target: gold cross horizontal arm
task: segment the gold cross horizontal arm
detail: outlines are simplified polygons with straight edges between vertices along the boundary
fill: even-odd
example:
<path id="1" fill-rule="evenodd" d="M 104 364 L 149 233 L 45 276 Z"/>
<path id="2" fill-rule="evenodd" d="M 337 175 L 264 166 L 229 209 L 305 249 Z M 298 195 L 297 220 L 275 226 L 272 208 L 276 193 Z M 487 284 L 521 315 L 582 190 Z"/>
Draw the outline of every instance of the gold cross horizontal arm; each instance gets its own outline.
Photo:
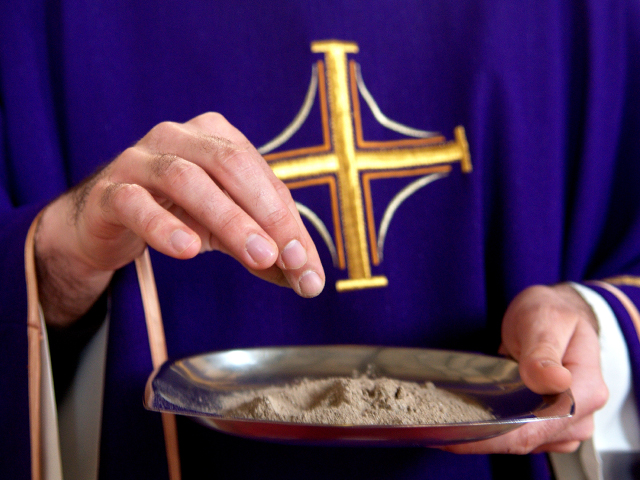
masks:
<path id="1" fill-rule="evenodd" d="M 357 171 L 370 170 L 378 171 L 382 170 L 410 168 L 439 164 L 450 163 L 460 161 L 462 172 L 467 173 L 472 170 L 468 146 L 463 127 L 459 126 L 455 131 L 456 140 L 439 145 L 419 147 L 369 151 L 358 150 L 356 154 Z"/>
<path id="2" fill-rule="evenodd" d="M 420 147 L 373 150 L 358 150 L 355 154 L 357 171 L 364 171 L 369 170 L 373 171 L 421 167 L 431 165 L 457 162 L 461 162 L 461 170 L 465 173 L 469 173 L 472 169 L 468 145 L 463 127 L 459 126 L 455 130 L 455 141 L 437 145 Z M 299 179 L 338 173 L 340 166 L 340 159 L 335 153 L 313 155 L 271 162 L 270 165 L 277 177 L 283 181 L 290 181 Z"/>
<path id="3" fill-rule="evenodd" d="M 456 127 L 455 132 L 456 140 L 438 145 L 408 148 L 393 148 L 368 151 L 359 149 L 355 154 L 357 170 L 385 170 L 420 167 L 445 163 L 460 162 L 462 171 L 468 174 L 472 169 L 469 148 L 463 127 Z M 340 159 L 335 153 L 312 155 L 271 162 L 270 165 L 278 178 L 285 182 L 298 179 L 325 175 L 336 174 L 340 168 Z"/>
<path id="4" fill-rule="evenodd" d="M 340 168 L 339 163 L 339 158 L 335 153 L 302 157 L 273 162 L 270 163 L 270 166 L 278 178 L 283 181 L 288 181 L 330 174 L 336 174 Z"/>

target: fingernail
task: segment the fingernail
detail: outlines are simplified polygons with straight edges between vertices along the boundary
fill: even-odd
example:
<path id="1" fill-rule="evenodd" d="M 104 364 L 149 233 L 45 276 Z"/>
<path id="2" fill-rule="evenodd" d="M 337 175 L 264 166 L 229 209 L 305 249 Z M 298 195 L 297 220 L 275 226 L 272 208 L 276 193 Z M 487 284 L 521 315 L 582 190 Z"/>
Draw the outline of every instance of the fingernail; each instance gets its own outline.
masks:
<path id="1" fill-rule="evenodd" d="M 197 240 L 194 237 L 188 233 L 182 230 L 176 230 L 171 234 L 170 241 L 173 248 L 179 253 L 183 252 L 192 244 Z"/>
<path id="2" fill-rule="evenodd" d="M 299 285 L 301 294 L 306 297 L 314 297 L 318 295 L 323 289 L 324 283 L 320 277 L 315 271 L 310 270 L 303 273 L 299 281 Z"/>
<path id="3" fill-rule="evenodd" d="M 298 240 L 292 240 L 284 248 L 281 255 L 282 261 L 286 270 L 294 270 L 300 268 L 306 264 L 307 260 L 307 252 Z"/>
<path id="4" fill-rule="evenodd" d="M 257 234 L 251 234 L 248 238 L 245 244 L 245 249 L 252 259 L 258 264 L 273 263 L 273 259 L 277 254 L 275 246 L 274 246 L 262 236 Z"/>

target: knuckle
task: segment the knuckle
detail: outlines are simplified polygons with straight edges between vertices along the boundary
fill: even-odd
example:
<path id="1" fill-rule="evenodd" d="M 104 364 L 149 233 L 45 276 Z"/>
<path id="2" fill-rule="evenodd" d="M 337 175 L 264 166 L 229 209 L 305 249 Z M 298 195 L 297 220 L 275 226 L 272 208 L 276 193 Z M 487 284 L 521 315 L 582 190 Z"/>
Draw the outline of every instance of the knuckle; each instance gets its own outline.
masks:
<path id="1" fill-rule="evenodd" d="M 178 157 L 176 155 L 164 153 L 155 156 L 148 162 L 148 167 L 151 172 L 153 176 L 161 178 L 166 176 L 171 169 L 174 164 L 178 161 Z"/>
<path id="2" fill-rule="evenodd" d="M 117 206 L 119 198 L 123 195 L 124 184 L 109 182 L 104 188 L 100 196 L 99 205 L 103 211 L 109 211 L 112 207 Z"/>
<path id="3" fill-rule="evenodd" d="M 544 442 L 548 434 L 547 430 L 533 429 L 529 429 L 525 430 L 521 429 L 515 442 L 508 449 L 508 453 L 519 455 L 526 455 L 532 452 Z"/>
<path id="4" fill-rule="evenodd" d="M 153 158 L 148 165 L 152 176 L 164 183 L 171 190 L 180 190 L 188 188 L 203 172 L 201 168 L 197 165 L 172 154 L 162 154 Z"/>
<path id="5" fill-rule="evenodd" d="M 274 182 L 274 186 L 277 193 L 283 200 L 289 204 L 293 205 L 294 201 L 289 188 L 286 184 L 278 179 L 275 180 L 278 180 Z"/>
<path id="6" fill-rule="evenodd" d="M 197 165 L 184 161 L 180 161 L 178 162 L 174 162 L 171 166 L 171 170 L 167 176 L 167 180 L 169 181 L 169 188 L 173 190 L 181 190 L 189 188 L 201 174 L 201 170 Z"/>
<path id="7" fill-rule="evenodd" d="M 239 151 L 239 147 L 233 142 L 225 137 L 201 133 L 196 140 L 199 148 L 207 154 L 212 156 L 215 163 L 219 164 L 223 164 L 229 159 L 234 157 Z"/>
<path id="8" fill-rule="evenodd" d="M 208 123 L 214 124 L 227 124 L 229 123 L 225 117 L 221 113 L 209 111 L 202 114 L 197 117 L 196 116 L 196 120 L 202 120 Z"/>
<path id="9" fill-rule="evenodd" d="M 151 208 L 152 203 L 147 203 L 141 200 L 147 194 L 143 187 L 135 184 L 110 183 L 103 192 L 101 200 L 101 204 L 106 211 L 113 210 L 117 216 L 127 217 L 132 225 L 137 225 L 136 229 L 144 235 L 148 235 L 159 229 L 162 225 L 163 214 L 164 210 Z"/>
<path id="10" fill-rule="evenodd" d="M 116 162 L 120 161 L 125 163 L 131 161 L 131 159 L 136 157 L 140 155 L 141 150 L 142 150 L 138 143 L 127 148 L 117 157 Z"/>
<path id="11" fill-rule="evenodd" d="M 507 453 L 518 455 L 526 455 L 532 452 L 537 445 L 538 447 L 538 442 L 536 441 L 537 437 L 525 437 L 522 441 L 522 443 L 517 444 L 511 447 L 510 451 Z"/>
<path id="12" fill-rule="evenodd" d="M 209 144 L 210 151 L 209 156 L 213 165 L 213 176 L 224 180 L 229 189 L 235 191 L 240 191 L 251 192 L 253 198 L 258 198 L 261 194 L 264 171 L 257 162 L 253 155 L 248 154 L 247 148 L 238 145 L 226 139 L 220 138 L 214 139 L 215 145 Z M 259 194 L 255 196 L 255 191 Z"/>
<path id="13" fill-rule="evenodd" d="M 533 436 L 525 439 L 523 444 L 516 447 L 515 454 L 522 455 L 527 455 L 533 452 L 542 442 L 538 436 Z"/>
<path id="14" fill-rule="evenodd" d="M 196 126 L 201 131 L 209 135 L 222 137 L 241 144 L 249 143 L 241 132 L 234 127 L 223 115 L 217 112 L 206 112 L 189 122 Z"/>
<path id="15" fill-rule="evenodd" d="M 181 128 L 179 123 L 168 121 L 164 121 L 154 126 L 140 142 L 138 142 L 137 146 L 142 146 L 147 149 L 154 152 L 163 151 L 167 142 L 175 138 Z"/>
<path id="16" fill-rule="evenodd" d="M 163 212 L 159 211 L 154 212 L 150 212 L 146 210 L 141 209 L 134 214 L 134 219 L 135 223 L 139 225 L 141 231 L 145 237 L 149 236 L 155 232 L 162 227 L 163 223 Z"/>
<path id="17" fill-rule="evenodd" d="M 243 212 L 238 209 L 230 209 L 220 214 L 219 215 L 219 220 L 218 224 L 221 231 L 226 231 L 228 232 L 237 230 L 237 226 L 241 221 L 243 217 Z"/>
<path id="18" fill-rule="evenodd" d="M 274 208 L 266 214 L 261 223 L 262 227 L 268 230 L 273 229 L 279 229 L 285 226 L 288 222 L 290 218 L 291 212 L 285 205 L 282 205 Z"/>
<path id="19" fill-rule="evenodd" d="M 123 211 L 125 206 L 132 204 L 136 198 L 140 196 L 142 188 L 139 185 L 123 183 L 111 182 L 105 186 L 100 199 L 100 206 L 105 212 L 113 209 L 117 211 Z"/>
<path id="20" fill-rule="evenodd" d="M 177 123 L 169 121 L 165 121 L 160 123 L 159 123 L 153 127 L 150 131 L 148 135 L 152 138 L 156 139 L 160 139 L 169 135 L 175 132 L 178 125 Z"/>

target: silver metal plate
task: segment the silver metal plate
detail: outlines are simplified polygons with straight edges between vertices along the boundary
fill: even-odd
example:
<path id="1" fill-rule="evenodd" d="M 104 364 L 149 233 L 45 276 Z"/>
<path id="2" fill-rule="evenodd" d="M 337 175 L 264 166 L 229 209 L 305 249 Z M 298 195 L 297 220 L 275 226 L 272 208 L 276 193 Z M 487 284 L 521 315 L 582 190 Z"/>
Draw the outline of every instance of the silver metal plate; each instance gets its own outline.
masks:
<path id="1" fill-rule="evenodd" d="M 189 416 L 215 430 L 252 439 L 311 445 L 439 446 L 485 439 L 506 433 L 526 423 L 573 416 L 575 407 L 570 390 L 555 396 L 540 396 L 526 388 L 519 376 L 517 363 L 504 358 L 453 351 L 409 348 L 359 346 L 310 346 L 306 347 L 275 347 L 212 352 L 165 363 L 149 377 L 145 394 L 145 407 L 150 410 Z M 420 382 L 430 381 L 439 387 L 471 398 L 488 408 L 495 416 L 495 420 L 475 422 L 422 425 L 335 425 L 264 421 L 231 418 L 221 413 L 220 398 L 234 392 L 290 383 L 302 378 L 315 379 L 362 374 Z"/>

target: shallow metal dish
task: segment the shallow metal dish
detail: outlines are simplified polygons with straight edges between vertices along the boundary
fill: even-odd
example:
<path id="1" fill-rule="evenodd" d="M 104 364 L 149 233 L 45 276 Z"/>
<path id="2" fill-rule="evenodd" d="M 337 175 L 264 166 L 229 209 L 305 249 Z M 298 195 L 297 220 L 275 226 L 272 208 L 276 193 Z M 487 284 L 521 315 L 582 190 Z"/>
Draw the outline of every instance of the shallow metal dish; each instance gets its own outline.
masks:
<path id="1" fill-rule="evenodd" d="M 574 401 L 569 391 L 553 396 L 541 396 L 527 389 L 521 381 L 516 362 L 503 358 L 451 351 L 410 348 L 355 346 L 321 346 L 317 347 L 279 347 L 235 350 L 207 353 L 165 363 L 149 377 L 145 395 L 145 407 L 150 410 L 190 416 L 200 423 L 222 432 L 254 439 L 301 444 L 336 445 L 408 446 L 412 445 L 437 446 L 480 440 L 503 434 L 526 423 L 571 416 L 574 412 Z M 472 398 L 491 410 L 497 419 L 489 421 L 425 425 L 324 425 L 250 420 L 225 417 L 220 412 L 220 398 L 233 392 L 290 383 L 300 378 L 323 378 L 335 376 L 351 376 L 355 373 L 386 377 L 419 382 L 431 381 L 437 386 Z"/>

